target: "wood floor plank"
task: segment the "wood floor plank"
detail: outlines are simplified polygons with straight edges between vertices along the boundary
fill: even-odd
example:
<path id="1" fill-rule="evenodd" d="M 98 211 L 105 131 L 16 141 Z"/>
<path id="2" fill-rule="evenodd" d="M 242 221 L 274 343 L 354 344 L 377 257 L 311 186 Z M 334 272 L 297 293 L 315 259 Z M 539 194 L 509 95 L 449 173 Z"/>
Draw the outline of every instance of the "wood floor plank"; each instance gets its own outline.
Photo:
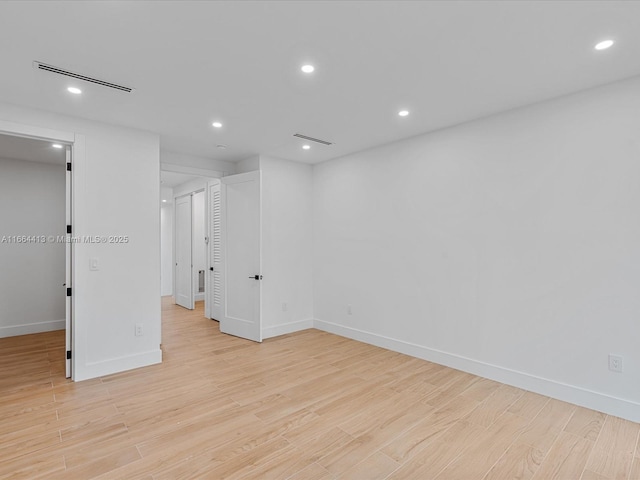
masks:
<path id="1" fill-rule="evenodd" d="M 472 398 L 464 397 L 459 397 L 430 414 L 387 444 L 382 451 L 396 461 L 401 462 L 419 453 L 430 443 L 434 441 L 441 436 L 453 425 L 465 415 L 478 405 L 478 402 Z"/>
<path id="2" fill-rule="evenodd" d="M 487 429 L 479 439 L 471 445 L 464 455 L 457 458 L 440 473 L 437 478 L 441 480 L 468 480 L 474 478 L 482 478 L 502 456 L 511 445 L 518 434 L 527 423 L 527 419 L 506 412 Z"/>
<path id="3" fill-rule="evenodd" d="M 494 423 L 511 405 L 521 397 L 524 392 L 518 388 L 502 385 L 471 412 L 465 418 L 465 420 L 484 427 L 488 427 Z"/>
<path id="4" fill-rule="evenodd" d="M 14 441 L 7 443 L 0 447 L 0 458 L 5 459 L 9 459 L 24 455 L 28 455 L 51 446 L 58 445 L 61 441 L 59 432 L 55 431 L 48 431 L 48 432 L 35 436 L 31 435 L 18 441 Z"/>
<path id="5" fill-rule="evenodd" d="M 0 464 L 0 478 L 18 478 L 27 479 L 41 477 L 46 478 L 56 472 L 65 470 L 65 464 L 63 455 L 59 453 L 43 452 L 37 452 L 34 454 L 27 454 L 11 458 L 3 458 Z"/>
<path id="6" fill-rule="evenodd" d="M 577 407 L 572 417 L 564 429 L 567 432 L 595 441 L 599 435 L 606 417 L 605 414 L 581 407 Z"/>
<path id="7" fill-rule="evenodd" d="M 141 458 L 137 449 L 133 446 L 128 446 L 121 448 L 102 456 L 102 452 L 95 455 L 89 460 L 70 468 L 68 462 L 66 470 L 51 476 L 52 480 L 58 479 L 62 480 L 70 478 L 79 479 L 89 479 L 111 471 L 120 467 L 136 461 Z"/>
<path id="8" fill-rule="evenodd" d="M 501 385 L 500 383 L 487 379 L 481 378 L 475 382 L 461 393 L 460 395 L 465 397 L 469 397 L 480 402 L 484 400 L 497 390 Z"/>
<path id="9" fill-rule="evenodd" d="M 219 333 L 219 324 L 204 318 L 202 302 L 192 311 L 174 305 L 169 297 L 163 299 L 163 363 L 74 384 L 64 377 L 64 331 L 0 339 L 0 478 L 52 479 L 85 478 L 141 480 L 222 478 L 311 480 L 388 478 L 393 480 L 456 479 L 572 479 L 593 480 L 640 479 L 639 425 L 412 357 L 312 329 L 266 340 L 260 344 Z"/>
<path id="10" fill-rule="evenodd" d="M 379 480 L 385 479 L 391 473 L 399 467 L 398 463 L 394 461 L 387 456 L 380 452 L 376 452 L 361 462 L 344 471 L 338 478 L 346 480 L 356 479 Z"/>
<path id="11" fill-rule="evenodd" d="M 556 440 L 559 434 L 568 422 L 575 411 L 576 406 L 554 399 L 549 399 L 534 420 L 526 427 L 518 439 L 519 442 L 525 443 L 537 448 L 546 454 Z"/>
<path id="12" fill-rule="evenodd" d="M 634 457 L 632 464 L 631 471 L 630 469 L 629 479 L 632 480 L 640 480 L 640 457 Z"/>
<path id="13" fill-rule="evenodd" d="M 574 477 L 577 473 L 583 471 L 594 444 L 594 442 L 585 438 L 565 432 L 561 432 L 545 458 L 542 464 L 532 478 L 536 480 L 565 480 Z"/>
<path id="14" fill-rule="evenodd" d="M 593 472 L 589 470 L 585 470 L 580 478 L 580 480 L 610 480 L 609 478 L 598 474 Z M 629 477 L 632 478 L 633 480 L 633 477 Z"/>
<path id="15" fill-rule="evenodd" d="M 524 394 L 509 407 L 508 412 L 531 419 L 535 418 L 548 402 L 549 398 L 532 392 L 524 392 Z"/>
<path id="16" fill-rule="evenodd" d="M 342 449 L 346 445 L 353 441 L 353 437 L 348 434 L 336 426 L 329 428 L 330 424 L 322 426 L 323 421 L 321 419 L 315 423 L 310 423 L 300 428 L 296 428 L 283 434 L 284 438 L 301 450 L 313 456 L 314 462 Z"/>
<path id="17" fill-rule="evenodd" d="M 491 469 L 483 480 L 501 480 L 508 479 L 527 480 L 531 479 L 540 466 L 544 458 L 544 454 L 536 448 L 526 444 L 521 443 L 512 445 Z"/>
<path id="18" fill-rule="evenodd" d="M 288 480 L 330 480 L 334 478 L 329 472 L 317 463 L 314 463 L 301 470 L 287 479 Z"/>
<path id="19" fill-rule="evenodd" d="M 631 469 L 640 430 L 640 425 L 617 417 L 607 416 L 595 444 L 593 452 L 587 465 L 587 470 L 613 479 L 622 478 L 627 478 Z"/>
<path id="20" fill-rule="evenodd" d="M 486 433 L 486 429 L 466 422 L 457 421 L 452 424 L 444 434 L 432 442 L 427 444 L 417 453 L 400 464 L 402 465 L 387 478 L 390 480 L 423 479 L 433 479 L 456 459 L 462 457 L 471 446 Z M 460 441 L 463 437 L 465 441 Z"/>

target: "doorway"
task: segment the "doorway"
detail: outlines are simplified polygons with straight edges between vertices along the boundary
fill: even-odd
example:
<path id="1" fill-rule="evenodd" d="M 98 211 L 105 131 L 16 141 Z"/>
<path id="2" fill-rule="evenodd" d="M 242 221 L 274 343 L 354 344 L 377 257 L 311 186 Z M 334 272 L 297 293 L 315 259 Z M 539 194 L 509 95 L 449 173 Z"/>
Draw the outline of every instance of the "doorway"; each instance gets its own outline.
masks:
<path id="1" fill-rule="evenodd" d="M 174 303 L 188 309 L 194 309 L 197 302 L 204 302 L 208 286 L 207 265 L 208 261 L 207 254 L 208 235 L 206 213 L 206 185 L 215 177 L 185 173 L 161 170 L 161 280 L 163 297 L 171 297 Z M 208 311 L 204 315 L 210 318 Z"/>
<path id="2" fill-rule="evenodd" d="M 162 257 L 161 278 L 163 303 L 170 301 L 187 309 L 195 309 L 197 300 L 204 299 L 203 311 L 206 318 L 219 321 L 222 332 L 258 342 L 262 341 L 262 296 L 261 246 L 262 240 L 261 195 L 261 174 L 259 170 L 234 175 L 215 177 L 196 176 L 178 171 L 179 167 L 174 165 L 170 171 L 161 170 L 161 245 Z M 172 241 L 171 249 L 167 244 Z"/>
<path id="3" fill-rule="evenodd" d="M 71 216 L 72 212 L 72 151 L 71 144 L 67 142 L 0 133 L 0 226 L 0 262 L 3 266 L 0 277 L 0 337 L 18 336 L 60 330 L 65 330 L 65 352 L 60 352 L 66 359 L 66 377 L 71 379 L 72 309 L 72 244 L 70 235 L 72 226 Z"/>

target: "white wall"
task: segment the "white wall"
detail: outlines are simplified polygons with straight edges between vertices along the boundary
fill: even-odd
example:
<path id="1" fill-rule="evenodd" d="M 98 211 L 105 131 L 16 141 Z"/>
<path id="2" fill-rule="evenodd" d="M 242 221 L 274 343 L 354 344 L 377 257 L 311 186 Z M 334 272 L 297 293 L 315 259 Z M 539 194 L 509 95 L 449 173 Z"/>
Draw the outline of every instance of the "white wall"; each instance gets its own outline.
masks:
<path id="1" fill-rule="evenodd" d="M 223 175 L 235 173 L 235 163 L 185 154 L 170 152 L 165 150 L 161 150 L 160 157 L 162 164 L 175 165 L 183 167 L 189 167 L 204 170 L 212 170 L 222 173 Z"/>
<path id="2" fill-rule="evenodd" d="M 193 222 L 192 226 L 193 232 L 192 240 L 193 248 L 192 252 L 193 264 L 193 277 L 194 295 L 195 301 L 204 301 L 204 293 L 198 293 L 199 279 L 199 271 L 202 270 L 206 272 L 205 214 L 205 191 L 193 194 Z"/>
<path id="3" fill-rule="evenodd" d="M 5 237 L 18 236 L 56 237 L 65 235 L 65 196 L 66 168 L 63 162 L 57 165 L 0 158 L 0 266 L 0 337 L 29 334 L 65 328 L 65 244 L 47 240 L 41 243 L 13 243 Z"/>
<path id="4" fill-rule="evenodd" d="M 260 164 L 261 156 L 255 156 L 240 161 L 235 164 L 235 169 L 233 173 L 238 173 L 236 174 L 245 173 L 251 171 L 260 170 Z"/>
<path id="5" fill-rule="evenodd" d="M 623 82 L 380 147 L 317 165 L 314 170 L 314 275 L 316 327 L 405 352 L 640 422 L 640 294 L 640 78 Z M 624 373 L 612 373 L 606 367 L 609 352 L 624 356 Z"/>
<path id="6" fill-rule="evenodd" d="M 76 140 L 74 167 L 74 236 L 129 236 L 129 243 L 76 243 L 74 250 L 74 293 L 73 297 L 75 320 L 73 335 L 75 340 L 73 361 L 75 379 L 80 380 L 147 365 L 161 361 L 160 270 L 160 216 L 158 211 L 160 175 L 159 160 L 159 137 L 151 133 L 0 103 L 0 130 L 25 130 L 49 138 L 51 129 Z M 100 271 L 89 271 L 90 258 L 99 258 Z M 144 336 L 135 337 L 135 323 L 143 323 Z"/>
<path id="7" fill-rule="evenodd" d="M 173 187 L 173 194 L 174 198 L 188 194 L 192 193 L 199 190 L 205 190 L 207 186 L 208 178 L 197 178 Z"/>
<path id="8" fill-rule="evenodd" d="M 173 254 L 173 219 L 174 215 L 173 190 L 169 187 L 161 187 L 162 196 L 167 202 L 161 204 L 161 215 L 160 219 L 161 225 L 161 238 L 160 242 L 161 248 L 161 295 L 166 296 L 173 295 L 173 271 L 174 267 Z"/>
<path id="9" fill-rule="evenodd" d="M 305 164 L 261 156 L 259 164 L 262 174 L 262 261 L 264 278 L 262 282 L 262 309 L 263 337 L 265 338 L 313 327 L 313 318 L 312 247 L 313 242 L 312 201 L 310 193 L 312 188 L 312 167 Z"/>

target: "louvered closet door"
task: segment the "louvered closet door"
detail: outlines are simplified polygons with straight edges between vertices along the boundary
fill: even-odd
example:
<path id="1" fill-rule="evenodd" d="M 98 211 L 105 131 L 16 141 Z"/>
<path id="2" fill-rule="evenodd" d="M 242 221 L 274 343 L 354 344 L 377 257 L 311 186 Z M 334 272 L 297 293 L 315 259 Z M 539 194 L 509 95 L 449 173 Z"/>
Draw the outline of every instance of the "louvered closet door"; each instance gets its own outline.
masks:
<path id="1" fill-rule="evenodd" d="M 224 270 L 221 244 L 222 240 L 221 233 L 221 186 L 218 180 L 209 182 L 209 211 L 210 217 L 209 221 L 210 229 L 209 256 L 210 260 L 209 277 L 209 301 L 211 318 L 219 321 L 222 317 L 223 313 L 223 292 L 222 290 Z"/>

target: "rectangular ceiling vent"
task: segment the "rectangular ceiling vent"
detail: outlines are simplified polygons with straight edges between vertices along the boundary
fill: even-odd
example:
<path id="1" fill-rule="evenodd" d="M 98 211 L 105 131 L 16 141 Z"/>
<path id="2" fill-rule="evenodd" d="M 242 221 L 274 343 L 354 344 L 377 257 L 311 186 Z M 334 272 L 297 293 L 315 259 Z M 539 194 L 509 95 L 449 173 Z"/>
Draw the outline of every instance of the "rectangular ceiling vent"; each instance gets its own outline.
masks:
<path id="1" fill-rule="evenodd" d="M 132 88 L 97 79 L 69 71 L 50 65 L 36 61 L 35 61 L 33 66 L 41 70 L 65 76 L 92 83 L 124 92 L 130 93 L 134 90 Z"/>
<path id="2" fill-rule="evenodd" d="M 325 145 L 331 145 L 334 143 L 323 140 L 307 136 L 302 134 L 297 133 L 292 136 L 311 141 Z"/>

